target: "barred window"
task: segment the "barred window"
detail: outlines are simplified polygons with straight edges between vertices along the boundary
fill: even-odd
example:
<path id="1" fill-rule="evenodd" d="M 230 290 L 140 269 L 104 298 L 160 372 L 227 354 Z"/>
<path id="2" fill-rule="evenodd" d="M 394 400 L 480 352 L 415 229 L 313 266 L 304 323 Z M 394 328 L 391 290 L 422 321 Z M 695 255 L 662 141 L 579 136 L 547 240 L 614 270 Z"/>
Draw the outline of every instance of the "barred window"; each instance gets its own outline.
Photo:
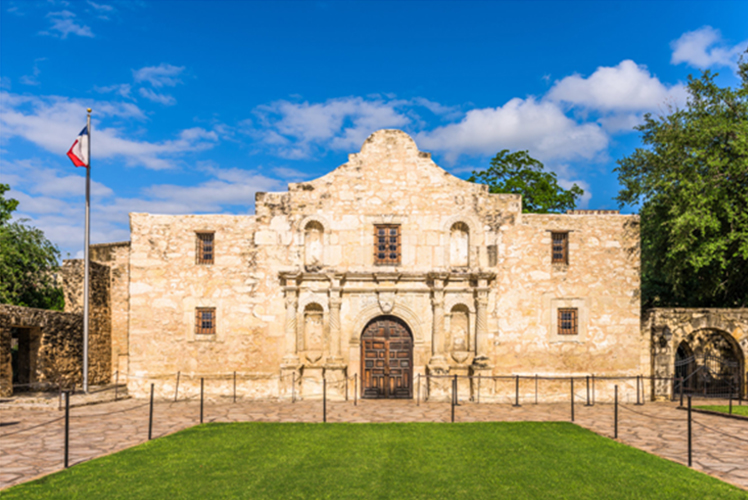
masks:
<path id="1" fill-rule="evenodd" d="M 578 310 L 575 308 L 560 308 L 558 311 L 558 335 L 578 335 L 578 323 L 577 319 L 578 315 Z"/>
<path id="2" fill-rule="evenodd" d="M 399 225 L 375 225 L 375 236 L 374 263 L 380 265 L 399 265 L 401 261 L 401 237 Z"/>
<path id="3" fill-rule="evenodd" d="M 196 264 L 214 264 L 214 233 L 210 232 L 198 232 L 196 242 Z"/>
<path id="4" fill-rule="evenodd" d="M 216 333 L 216 312 L 215 308 L 197 308 L 196 311 L 195 333 L 202 335 L 211 335 Z"/>
<path id="5" fill-rule="evenodd" d="M 552 232 L 552 263 L 568 264 L 568 232 Z"/>

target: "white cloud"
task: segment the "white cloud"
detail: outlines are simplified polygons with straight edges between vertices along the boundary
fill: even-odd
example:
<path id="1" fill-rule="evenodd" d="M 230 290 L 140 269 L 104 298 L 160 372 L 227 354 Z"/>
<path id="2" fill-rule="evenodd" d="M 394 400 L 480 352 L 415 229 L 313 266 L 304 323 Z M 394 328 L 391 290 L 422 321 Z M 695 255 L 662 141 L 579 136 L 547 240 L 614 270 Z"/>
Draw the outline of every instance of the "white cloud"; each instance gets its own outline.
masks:
<path id="1" fill-rule="evenodd" d="M 114 84 L 116 85 L 104 86 L 95 86 L 94 89 L 96 92 L 103 93 L 108 93 L 113 92 L 125 98 L 131 98 L 131 84 Z"/>
<path id="2" fill-rule="evenodd" d="M 602 111 L 651 111 L 667 103 L 684 104 L 688 95 L 682 83 L 667 87 L 657 78 L 651 75 L 647 68 L 630 60 L 625 60 L 614 67 L 599 67 L 593 74 L 586 78 L 579 75 L 568 76 L 556 82 L 546 95 L 548 100 L 568 103 L 580 107 Z"/>
<path id="3" fill-rule="evenodd" d="M 70 34 L 86 37 L 95 37 L 89 26 L 78 24 L 75 20 L 76 15 L 67 10 L 56 12 L 51 12 L 46 15 L 51 21 L 50 31 L 43 31 L 39 34 L 47 35 L 58 36 L 62 39 L 66 39 Z"/>
<path id="4" fill-rule="evenodd" d="M 604 152 L 608 144 L 608 137 L 598 125 L 591 123 L 578 123 L 565 115 L 562 109 L 555 103 L 548 101 L 538 101 L 533 98 L 526 99 L 514 98 L 501 107 L 469 110 L 461 121 L 437 128 L 432 131 L 419 133 L 416 137 L 419 146 L 427 150 L 443 152 L 448 161 L 454 161 L 461 155 L 491 155 L 504 148 L 511 149 L 529 150 L 531 155 L 542 160 L 592 159 Z"/>
<path id="5" fill-rule="evenodd" d="M 259 107 L 255 110 L 260 126 L 256 128 L 248 127 L 244 130 L 271 147 L 278 155 L 288 158 L 303 158 L 310 155 L 313 147 L 327 147 L 337 150 L 354 150 L 359 148 L 368 135 L 380 128 L 393 127 L 402 127 L 410 123 L 411 119 L 399 112 L 396 108 L 404 103 L 400 101 L 387 101 L 380 99 L 366 100 L 359 97 L 332 98 L 322 103 L 296 103 L 283 100 Z"/>
<path id="6" fill-rule="evenodd" d="M 107 118 L 118 118 L 144 120 L 146 115 L 134 104 L 113 102 L 86 102 L 60 97 L 21 96 L 0 91 L 0 130 L 5 141 L 15 137 L 21 137 L 40 146 L 49 151 L 62 154 L 69 149 L 71 142 L 80 130 L 85 116 L 85 109 L 88 105 L 94 109 L 94 120 L 92 146 L 92 157 L 103 159 L 121 158 L 127 166 L 141 165 L 151 169 L 166 169 L 174 166 L 174 159 L 189 152 L 202 151 L 214 147 L 218 140 L 217 133 L 197 127 L 180 131 L 175 139 L 158 142 L 149 142 L 126 138 L 124 131 L 105 126 Z"/>
<path id="7" fill-rule="evenodd" d="M 39 62 L 42 62 L 46 60 L 46 58 L 35 58 L 32 71 L 32 75 L 27 75 L 21 76 L 20 81 L 23 84 L 27 85 L 36 86 L 40 85 L 38 77 L 41 73 L 39 66 Z"/>
<path id="8" fill-rule="evenodd" d="M 685 33 L 671 44 L 672 51 L 671 64 L 685 63 L 696 68 L 703 69 L 715 66 L 722 66 L 735 67 L 738 56 L 748 47 L 748 40 L 733 46 L 726 44 L 722 38 L 720 31 L 709 26 L 704 26 L 696 30 Z"/>
<path id="9" fill-rule="evenodd" d="M 91 6 L 98 11 L 103 12 L 110 12 L 114 10 L 114 7 L 110 5 L 104 4 L 98 4 L 90 0 L 86 2 Z"/>
<path id="10" fill-rule="evenodd" d="M 133 70 L 133 77 L 136 83 L 149 82 L 154 88 L 160 88 L 164 86 L 173 87 L 182 82 L 178 77 L 186 68 L 171 65 L 166 63 L 162 63 L 158 66 L 144 67 L 138 70 Z"/>
<path id="11" fill-rule="evenodd" d="M 175 105 L 177 100 L 172 96 L 167 94 L 159 94 L 148 88 L 141 87 L 139 90 L 139 94 L 149 100 L 155 102 L 168 106 Z"/>

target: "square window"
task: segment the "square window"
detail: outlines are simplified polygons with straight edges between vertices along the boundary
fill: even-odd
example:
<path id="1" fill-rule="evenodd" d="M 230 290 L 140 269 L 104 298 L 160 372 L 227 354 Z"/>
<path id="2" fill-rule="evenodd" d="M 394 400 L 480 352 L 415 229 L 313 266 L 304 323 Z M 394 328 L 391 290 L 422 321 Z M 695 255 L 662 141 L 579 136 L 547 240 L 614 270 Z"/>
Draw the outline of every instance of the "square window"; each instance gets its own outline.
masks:
<path id="1" fill-rule="evenodd" d="M 196 311 L 195 333 L 201 335 L 214 335 L 216 332 L 216 308 L 197 308 Z"/>
<path id="2" fill-rule="evenodd" d="M 568 264 L 568 232 L 552 232 L 552 264 Z"/>
<path id="3" fill-rule="evenodd" d="M 375 265 L 399 265 L 401 262 L 401 237 L 399 225 L 375 225 L 376 242 L 375 246 L 374 261 Z"/>
<path id="4" fill-rule="evenodd" d="M 214 264 L 214 233 L 204 232 L 195 233 L 197 237 L 196 242 L 196 264 Z"/>
<path id="5" fill-rule="evenodd" d="M 558 335 L 578 335 L 578 312 L 577 308 L 558 308 Z"/>

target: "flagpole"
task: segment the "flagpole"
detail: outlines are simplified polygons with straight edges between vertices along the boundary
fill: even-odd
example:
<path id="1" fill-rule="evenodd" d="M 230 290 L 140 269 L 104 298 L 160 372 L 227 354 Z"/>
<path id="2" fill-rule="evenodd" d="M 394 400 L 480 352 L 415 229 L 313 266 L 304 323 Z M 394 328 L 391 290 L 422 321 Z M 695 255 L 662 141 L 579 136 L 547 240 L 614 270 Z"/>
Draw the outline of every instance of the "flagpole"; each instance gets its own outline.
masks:
<path id="1" fill-rule="evenodd" d="M 84 305 L 83 318 L 84 322 L 83 329 L 83 389 L 84 393 L 88 393 L 89 384 L 88 375 L 89 355 L 88 357 L 89 337 L 89 292 L 90 288 L 89 271 L 90 262 L 89 257 L 90 225 L 90 185 L 91 163 L 91 108 L 87 108 L 88 160 L 88 164 L 86 167 L 86 194 L 85 217 L 84 280 Z"/>

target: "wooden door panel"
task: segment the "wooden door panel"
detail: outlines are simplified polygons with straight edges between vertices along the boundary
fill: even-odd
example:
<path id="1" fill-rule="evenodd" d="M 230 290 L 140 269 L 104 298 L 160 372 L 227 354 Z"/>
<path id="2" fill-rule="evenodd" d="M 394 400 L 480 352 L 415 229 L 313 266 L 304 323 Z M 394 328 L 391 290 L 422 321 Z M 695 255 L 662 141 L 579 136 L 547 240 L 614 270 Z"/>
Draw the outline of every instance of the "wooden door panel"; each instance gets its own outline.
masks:
<path id="1" fill-rule="evenodd" d="M 405 325 L 395 318 L 381 318 L 370 323 L 366 328 L 362 336 L 362 380 L 363 398 L 412 398 L 412 353 L 413 345 L 412 338 Z"/>

